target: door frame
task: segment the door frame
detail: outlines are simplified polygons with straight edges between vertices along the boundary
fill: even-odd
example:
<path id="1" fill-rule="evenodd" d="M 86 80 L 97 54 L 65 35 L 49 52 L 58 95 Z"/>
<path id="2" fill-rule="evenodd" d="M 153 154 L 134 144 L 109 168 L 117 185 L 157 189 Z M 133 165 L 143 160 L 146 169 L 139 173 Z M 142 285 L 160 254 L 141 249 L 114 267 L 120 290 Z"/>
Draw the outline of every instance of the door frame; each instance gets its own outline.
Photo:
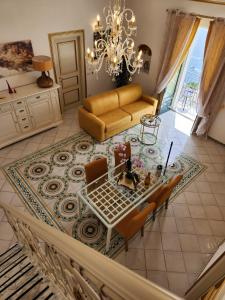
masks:
<path id="1" fill-rule="evenodd" d="M 52 39 L 53 37 L 62 35 L 62 37 L 67 34 L 80 34 L 82 37 L 83 42 L 81 46 L 81 72 L 83 96 L 83 98 L 86 98 L 87 96 L 87 83 L 86 72 L 85 53 L 85 33 L 84 29 L 77 29 L 79 30 L 75 30 L 59 32 L 49 33 L 48 36 L 49 43 L 51 55 L 53 63 L 53 67 L 55 82 L 60 85 L 60 89 L 59 90 L 61 90 L 61 86 L 57 79 L 56 68 L 54 56 L 53 45 L 53 41 Z M 60 105 L 62 113 L 64 109 L 64 103 L 62 99 L 61 92 L 59 91 Z M 81 103 L 82 101 L 84 99 L 81 99 Z"/>

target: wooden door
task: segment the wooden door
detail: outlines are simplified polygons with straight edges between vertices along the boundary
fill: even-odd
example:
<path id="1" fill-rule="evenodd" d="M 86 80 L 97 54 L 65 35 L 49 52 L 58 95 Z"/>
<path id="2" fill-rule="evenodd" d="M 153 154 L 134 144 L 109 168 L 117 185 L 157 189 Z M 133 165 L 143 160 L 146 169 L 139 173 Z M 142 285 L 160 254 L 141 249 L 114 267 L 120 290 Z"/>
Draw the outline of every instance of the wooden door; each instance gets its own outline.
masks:
<path id="1" fill-rule="evenodd" d="M 75 103 L 80 102 L 86 97 L 86 82 L 85 61 L 84 38 L 84 30 L 79 30 L 77 31 L 73 31 L 58 33 L 49 34 L 49 39 L 53 61 L 56 82 L 61 86 L 60 93 L 59 91 L 61 109 L 63 110 L 65 107 Z"/>

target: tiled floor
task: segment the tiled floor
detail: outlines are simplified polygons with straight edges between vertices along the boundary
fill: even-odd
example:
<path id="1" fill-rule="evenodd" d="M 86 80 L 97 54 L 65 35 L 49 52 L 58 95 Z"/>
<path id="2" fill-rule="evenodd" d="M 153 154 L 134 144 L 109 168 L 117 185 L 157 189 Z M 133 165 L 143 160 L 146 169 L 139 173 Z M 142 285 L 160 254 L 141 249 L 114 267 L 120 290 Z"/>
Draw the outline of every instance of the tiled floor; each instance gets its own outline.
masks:
<path id="1" fill-rule="evenodd" d="M 159 133 L 160 137 L 168 141 L 174 141 L 173 156 L 183 151 L 200 161 L 207 166 L 206 171 L 195 179 L 169 206 L 168 211 L 162 210 L 154 222 L 146 228 L 144 238 L 141 238 L 139 233 L 129 244 L 129 251 L 120 253 L 116 260 L 143 276 L 181 295 L 190 285 L 204 267 L 211 256 L 225 237 L 225 146 L 213 141 L 190 136 L 191 122 L 177 114 L 170 112 L 162 116 L 163 121 Z M 64 122 L 60 126 L 0 150 L 0 162 L 1 166 L 51 144 L 79 131 L 76 112 L 76 107 L 64 112 Z M 17 206 L 21 211 L 25 209 L 19 199 L 0 171 L 0 201 Z M 14 241 L 13 233 L 2 211 L 0 211 L 0 252 L 6 250 Z"/>

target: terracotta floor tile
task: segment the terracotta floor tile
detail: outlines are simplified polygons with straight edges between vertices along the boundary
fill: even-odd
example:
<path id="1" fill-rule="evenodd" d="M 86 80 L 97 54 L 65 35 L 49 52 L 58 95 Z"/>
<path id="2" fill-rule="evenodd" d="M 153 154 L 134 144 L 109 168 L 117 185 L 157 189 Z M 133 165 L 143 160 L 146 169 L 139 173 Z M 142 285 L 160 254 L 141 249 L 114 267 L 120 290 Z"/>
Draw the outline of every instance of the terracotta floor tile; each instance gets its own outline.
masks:
<path id="1" fill-rule="evenodd" d="M 218 236 L 222 236 L 225 237 L 225 222 L 223 221 L 218 221 L 210 220 L 209 222 L 211 227 L 214 234 L 214 235 Z"/>
<path id="2" fill-rule="evenodd" d="M 189 210 L 192 218 L 202 219 L 206 219 L 206 215 L 203 207 L 199 205 L 189 205 Z"/>
<path id="3" fill-rule="evenodd" d="M 167 273 L 165 272 L 159 271 L 155 271 L 151 270 L 150 272 L 148 269 L 147 274 L 147 278 L 153 282 L 167 289 L 168 289 L 168 282 Z"/>
<path id="4" fill-rule="evenodd" d="M 147 270 L 165 271 L 166 271 L 165 261 L 164 259 L 164 255 L 163 251 L 157 250 L 145 250 L 146 266 Z"/>
<path id="5" fill-rule="evenodd" d="M 184 261 L 183 257 L 182 252 L 168 251 L 164 251 L 166 266 L 167 273 L 168 272 L 185 272 L 185 268 Z"/>
<path id="6" fill-rule="evenodd" d="M 201 203 L 204 205 L 202 206 L 213 205 L 218 205 L 218 204 L 214 195 L 215 194 L 204 193 L 203 194 L 199 194 L 199 195 L 201 199 Z"/>
<path id="7" fill-rule="evenodd" d="M 175 219 L 174 217 L 161 217 L 160 216 L 159 221 L 161 232 L 177 232 L 177 229 Z"/>
<path id="8" fill-rule="evenodd" d="M 161 233 L 159 232 L 146 232 L 143 238 L 144 242 L 144 248 L 147 249 L 156 249 L 161 250 L 162 248 Z"/>
<path id="9" fill-rule="evenodd" d="M 175 233 L 162 233 L 162 241 L 163 249 L 166 250 L 177 251 L 181 251 L 181 248 L 179 239 L 179 235 Z"/>
<path id="10" fill-rule="evenodd" d="M 193 223 L 197 234 L 204 235 L 212 235 L 212 230 L 211 228 L 208 220 L 197 219 L 193 219 Z"/>
<path id="11" fill-rule="evenodd" d="M 220 209 L 216 206 L 215 206 L 209 205 L 211 206 L 205 206 L 204 209 L 208 219 L 215 220 L 223 220 L 223 216 Z"/>
<path id="12" fill-rule="evenodd" d="M 189 284 L 187 274 L 185 273 L 181 273 L 167 272 L 167 274 L 169 285 L 169 289 L 180 296 L 183 296 L 188 288 Z"/>
<path id="13" fill-rule="evenodd" d="M 200 249 L 196 235 L 186 234 L 179 234 L 179 237 L 182 251 L 185 252 L 199 252 L 200 250 Z"/>
<path id="14" fill-rule="evenodd" d="M 203 269 L 205 265 L 204 256 L 203 254 L 197 253 L 192 253 L 184 252 L 183 255 L 187 272 L 190 273 L 199 274 Z"/>
<path id="15" fill-rule="evenodd" d="M 198 236 L 198 242 L 200 246 L 201 252 L 204 253 L 214 253 L 218 247 L 218 243 L 219 244 L 215 237 L 211 236 Z"/>
<path id="16" fill-rule="evenodd" d="M 146 269 L 145 258 L 144 250 L 140 249 L 130 249 L 126 252 L 124 252 L 124 251 L 117 256 L 115 260 L 118 262 L 131 269 L 144 270 Z"/>
<path id="17" fill-rule="evenodd" d="M 196 233 L 195 228 L 193 222 L 191 218 L 176 218 L 177 229 L 179 233 L 195 234 Z"/>
<path id="18" fill-rule="evenodd" d="M 173 204 L 173 208 L 174 214 L 176 218 L 188 218 L 190 217 L 190 213 L 187 205 L 183 204 Z"/>
<path id="19" fill-rule="evenodd" d="M 200 205 L 202 204 L 201 201 L 199 194 L 200 193 L 186 192 L 185 193 L 186 203 L 190 205 Z"/>

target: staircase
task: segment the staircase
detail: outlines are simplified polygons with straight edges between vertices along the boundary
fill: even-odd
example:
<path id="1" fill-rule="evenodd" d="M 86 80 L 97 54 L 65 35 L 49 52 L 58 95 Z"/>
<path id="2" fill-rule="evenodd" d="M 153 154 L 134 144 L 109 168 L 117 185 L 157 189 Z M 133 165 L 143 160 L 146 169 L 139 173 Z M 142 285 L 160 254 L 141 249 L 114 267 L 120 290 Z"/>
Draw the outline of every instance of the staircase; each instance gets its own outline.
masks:
<path id="1" fill-rule="evenodd" d="M 29 258 L 25 253 L 22 247 L 16 244 L 4 253 L 0 255 L 0 300 L 19 300 L 17 299 L 26 300 L 45 300 L 50 299 L 52 300 L 59 299 L 51 290 L 48 281 L 44 279 L 40 272 L 31 262 Z"/>

